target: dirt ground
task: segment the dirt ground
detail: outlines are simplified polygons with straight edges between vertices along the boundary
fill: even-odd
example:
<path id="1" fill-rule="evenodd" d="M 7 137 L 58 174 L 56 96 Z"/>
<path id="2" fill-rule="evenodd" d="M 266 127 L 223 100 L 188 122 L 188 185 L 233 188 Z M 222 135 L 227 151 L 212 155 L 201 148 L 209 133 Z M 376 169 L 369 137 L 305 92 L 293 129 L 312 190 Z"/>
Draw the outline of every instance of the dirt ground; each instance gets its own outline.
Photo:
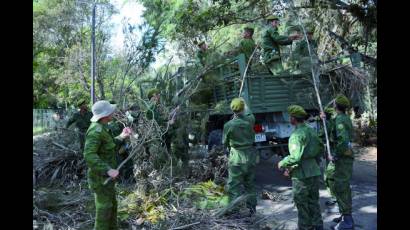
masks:
<path id="1" fill-rule="evenodd" d="M 281 175 L 277 169 L 273 169 L 273 165 L 277 163 L 280 159 L 277 157 L 273 157 L 269 160 L 260 162 L 257 168 L 256 177 L 259 194 L 257 209 L 259 219 L 264 217 L 260 224 L 261 228 L 266 227 L 273 229 L 285 229 L 290 230 L 297 229 L 297 212 L 296 208 L 292 202 L 292 197 L 291 180 Z M 377 229 L 377 147 L 370 147 L 358 148 L 356 145 L 356 156 L 354 164 L 352 183 L 353 209 L 352 215 L 355 221 L 355 230 L 373 230 Z M 328 229 L 335 224 L 331 220 L 339 215 L 335 210 L 331 210 L 326 207 L 325 203 L 329 196 L 328 192 L 322 184 L 320 191 L 320 202 L 325 229 Z M 262 200 L 259 193 L 263 190 L 278 193 L 281 197 L 280 201 Z"/>

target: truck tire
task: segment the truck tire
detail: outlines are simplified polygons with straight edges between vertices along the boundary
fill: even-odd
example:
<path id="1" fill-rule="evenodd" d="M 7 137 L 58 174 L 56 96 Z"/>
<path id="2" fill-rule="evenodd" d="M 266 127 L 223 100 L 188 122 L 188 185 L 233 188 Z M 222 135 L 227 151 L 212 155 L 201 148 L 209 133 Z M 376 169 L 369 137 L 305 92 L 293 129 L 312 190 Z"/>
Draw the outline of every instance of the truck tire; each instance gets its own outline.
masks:
<path id="1" fill-rule="evenodd" d="M 221 129 L 217 129 L 212 131 L 211 131 L 208 137 L 208 151 L 209 151 L 213 150 L 211 149 L 217 146 L 222 146 L 222 131 Z"/>

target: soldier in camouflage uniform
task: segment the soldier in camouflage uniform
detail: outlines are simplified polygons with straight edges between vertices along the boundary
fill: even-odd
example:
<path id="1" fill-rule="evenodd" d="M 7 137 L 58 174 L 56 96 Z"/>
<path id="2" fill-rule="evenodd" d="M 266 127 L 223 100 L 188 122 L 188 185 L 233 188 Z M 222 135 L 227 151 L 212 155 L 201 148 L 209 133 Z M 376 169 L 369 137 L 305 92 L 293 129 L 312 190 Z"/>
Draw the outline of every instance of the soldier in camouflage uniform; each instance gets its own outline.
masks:
<path id="1" fill-rule="evenodd" d="M 91 122 L 90 120 L 93 114 L 89 111 L 85 100 L 81 100 L 78 104 L 78 106 L 80 109 L 78 112 L 74 113 L 74 114 L 68 121 L 65 128 L 69 128 L 74 122 L 80 133 L 78 135 L 80 146 L 81 151 L 83 151 L 84 147 L 85 138 L 85 134 Z"/>
<path id="2" fill-rule="evenodd" d="M 255 122 L 255 118 L 249 108 L 245 108 L 245 101 L 241 98 L 236 98 L 232 100 L 230 107 L 234 114 L 234 118 L 225 124 L 223 130 L 223 144 L 230 149 L 228 164 L 228 173 L 229 177 L 227 182 L 229 201 L 231 202 L 236 198 L 243 194 L 241 190 L 243 185 L 245 194 L 249 195 L 249 196 L 246 202 L 247 207 L 250 211 L 251 215 L 256 212 L 256 203 L 257 205 L 255 186 L 255 168 L 257 160 L 257 154 L 253 146 L 253 143 L 255 139 L 255 134 L 253 128 Z"/>
<path id="3" fill-rule="evenodd" d="M 255 42 L 253 39 L 254 29 L 250 27 L 245 27 L 244 30 L 243 38 L 240 42 L 238 46 L 238 50 L 240 53 L 244 53 L 246 59 L 246 63 L 248 63 L 249 59 L 253 52 L 256 46 Z"/>
<path id="4" fill-rule="evenodd" d="M 263 62 L 269 69 L 273 75 L 276 75 L 283 71 L 283 69 L 280 50 L 280 46 L 287 45 L 291 45 L 294 40 L 299 39 L 300 35 L 287 36 L 279 35 L 278 30 L 279 22 L 279 18 L 276 16 L 270 16 L 266 19 L 270 25 L 263 33 L 261 46 L 263 50 L 262 51 L 262 58 Z"/>
<path id="5" fill-rule="evenodd" d="M 298 60 L 298 67 L 302 73 L 307 73 L 311 72 L 311 68 L 312 64 L 310 53 L 312 56 L 313 63 L 318 61 L 316 51 L 317 53 L 317 42 L 313 38 L 314 31 L 313 27 L 309 26 L 307 27 L 306 28 L 306 33 L 311 51 L 309 54 L 309 50 L 308 45 L 305 39 L 304 39 L 297 43 L 294 53 L 296 57 Z M 299 32 L 303 34 L 303 31 L 300 27 Z"/>
<path id="6" fill-rule="evenodd" d="M 298 211 L 298 230 L 323 230 L 323 223 L 319 201 L 319 187 L 321 171 L 318 161 L 321 156 L 322 145 L 315 131 L 304 122 L 307 114 L 301 106 L 295 105 L 288 106 L 288 112 L 290 116 L 290 123 L 295 126 L 295 130 L 292 133 L 289 139 L 289 151 L 290 155 L 286 157 L 278 163 L 278 169 L 288 169 L 292 178 L 293 194 L 294 201 Z"/>
<path id="7" fill-rule="evenodd" d="M 112 115 L 117 108 L 106 101 L 97 101 L 92 108 L 93 116 L 91 119 L 91 124 L 86 133 L 86 137 L 85 146 L 83 154 L 88 168 L 87 174 L 88 178 L 89 188 L 94 192 L 96 212 L 95 223 L 94 230 L 114 230 L 118 229 L 117 224 L 117 205 L 115 187 L 115 183 L 111 181 L 104 185 L 104 181 L 109 177 L 114 179 L 118 177 L 119 171 L 115 169 L 117 166 L 115 155 L 115 148 L 117 144 L 121 144 L 130 135 L 131 131 L 129 128 L 125 128 L 120 135 L 114 138 L 111 136 L 107 126 L 108 122 L 112 120 Z"/>
<path id="8" fill-rule="evenodd" d="M 204 65 L 209 64 L 208 55 L 209 57 L 208 48 L 207 44 L 203 41 L 202 41 L 198 43 L 198 48 L 199 48 L 196 55 L 197 59 L 197 63 L 198 61 L 202 66 L 206 66 Z"/>
<path id="9" fill-rule="evenodd" d="M 332 173 L 331 171 L 328 171 L 328 166 L 330 162 L 327 156 L 327 152 L 325 148 L 324 155 L 324 157 L 326 160 L 324 177 L 325 185 L 331 197 L 330 200 L 329 200 L 324 203 L 328 206 L 332 206 L 336 204 L 336 199 L 335 194 L 330 185 L 328 175 Z M 334 147 L 334 141 L 335 141 L 333 137 L 334 121 L 332 118 L 335 113 L 334 109 L 332 108 L 325 108 L 324 111 L 326 115 L 326 124 L 327 132 L 331 148 L 333 145 Z M 326 143 L 325 135 L 323 127 L 322 127 L 319 133 L 319 137 L 321 138 L 323 143 Z"/>
<path id="10" fill-rule="evenodd" d="M 335 140 L 333 148 L 334 152 L 334 161 L 329 163 L 326 170 L 327 172 L 327 178 L 332 191 L 334 192 L 341 215 L 339 218 L 334 219 L 334 221 L 339 223 L 332 228 L 337 230 L 346 229 L 354 229 L 354 222 L 352 216 L 352 200 L 350 182 L 352 175 L 354 156 L 352 149 L 353 133 L 353 127 L 352 122 L 346 113 L 346 109 L 350 107 L 350 103 L 346 96 L 342 95 L 338 95 L 335 100 L 335 109 L 337 114 L 333 121 L 333 131 L 331 135 L 333 136 Z M 325 114 L 321 114 L 322 118 L 325 117 Z"/>

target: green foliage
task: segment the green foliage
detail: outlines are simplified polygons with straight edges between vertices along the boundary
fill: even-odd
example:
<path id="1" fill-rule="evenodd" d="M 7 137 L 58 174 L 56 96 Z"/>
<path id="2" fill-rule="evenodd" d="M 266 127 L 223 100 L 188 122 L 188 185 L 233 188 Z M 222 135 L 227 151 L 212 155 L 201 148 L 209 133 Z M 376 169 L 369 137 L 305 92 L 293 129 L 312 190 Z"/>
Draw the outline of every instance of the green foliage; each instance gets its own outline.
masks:
<path id="1" fill-rule="evenodd" d="M 224 207 L 228 205 L 228 196 L 225 194 L 224 187 L 216 184 L 212 180 L 205 182 L 201 182 L 190 187 L 185 189 L 182 193 L 181 196 L 182 199 L 188 199 L 192 201 L 197 208 L 202 209 L 214 209 Z"/>

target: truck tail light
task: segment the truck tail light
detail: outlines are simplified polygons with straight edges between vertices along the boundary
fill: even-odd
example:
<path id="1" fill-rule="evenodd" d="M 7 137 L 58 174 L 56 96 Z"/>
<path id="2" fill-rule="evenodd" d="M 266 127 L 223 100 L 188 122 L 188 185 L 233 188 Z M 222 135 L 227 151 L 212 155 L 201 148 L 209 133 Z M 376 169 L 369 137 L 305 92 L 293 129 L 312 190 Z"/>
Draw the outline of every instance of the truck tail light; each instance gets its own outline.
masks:
<path id="1" fill-rule="evenodd" d="M 255 124 L 253 128 L 255 132 L 256 133 L 260 133 L 264 131 L 263 126 L 259 124 Z"/>

